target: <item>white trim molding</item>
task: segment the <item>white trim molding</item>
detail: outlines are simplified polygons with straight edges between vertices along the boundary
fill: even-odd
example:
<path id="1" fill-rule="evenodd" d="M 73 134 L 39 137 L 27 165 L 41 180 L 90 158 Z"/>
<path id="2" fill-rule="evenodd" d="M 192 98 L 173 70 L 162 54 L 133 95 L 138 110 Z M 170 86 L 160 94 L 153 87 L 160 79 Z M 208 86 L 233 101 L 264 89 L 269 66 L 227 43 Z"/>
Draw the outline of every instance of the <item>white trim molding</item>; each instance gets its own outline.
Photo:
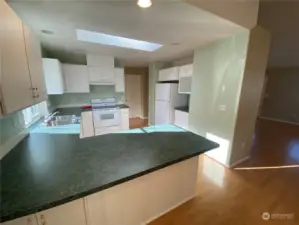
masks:
<path id="1" fill-rule="evenodd" d="M 229 166 L 229 168 L 233 168 L 239 164 L 249 159 L 250 157 L 251 156 L 247 156 L 233 163 Z"/>
<path id="2" fill-rule="evenodd" d="M 288 124 L 295 125 L 299 126 L 299 123 L 287 121 L 273 118 L 265 117 L 261 117 L 261 116 L 257 118 L 262 119 L 263 119 L 272 121 L 284 123 Z"/>

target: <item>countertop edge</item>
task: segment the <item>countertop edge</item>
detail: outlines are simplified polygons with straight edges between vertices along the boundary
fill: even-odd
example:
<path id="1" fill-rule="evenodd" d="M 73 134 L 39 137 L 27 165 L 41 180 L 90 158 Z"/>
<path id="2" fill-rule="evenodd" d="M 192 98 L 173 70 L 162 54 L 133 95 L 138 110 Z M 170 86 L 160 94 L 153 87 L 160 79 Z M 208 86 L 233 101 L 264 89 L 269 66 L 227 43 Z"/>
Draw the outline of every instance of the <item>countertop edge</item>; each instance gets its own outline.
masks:
<path id="1" fill-rule="evenodd" d="M 26 216 L 55 207 L 60 205 L 65 204 L 70 202 L 87 196 L 104 190 L 123 183 L 129 181 L 147 174 L 167 167 L 191 158 L 202 154 L 214 148 L 208 148 L 210 149 L 201 150 L 203 151 L 201 152 L 196 153 L 188 155 L 187 155 L 178 159 L 162 164 L 158 166 L 129 176 L 115 181 L 104 185 L 100 187 L 96 188 L 83 192 L 82 192 L 70 197 L 64 198 L 60 200 L 49 203 L 45 205 L 26 210 L 27 211 L 21 211 L 13 214 L 5 215 L 1 215 L 0 220 L 1 223 L 11 220 Z M 216 143 L 214 149 L 220 146 Z"/>

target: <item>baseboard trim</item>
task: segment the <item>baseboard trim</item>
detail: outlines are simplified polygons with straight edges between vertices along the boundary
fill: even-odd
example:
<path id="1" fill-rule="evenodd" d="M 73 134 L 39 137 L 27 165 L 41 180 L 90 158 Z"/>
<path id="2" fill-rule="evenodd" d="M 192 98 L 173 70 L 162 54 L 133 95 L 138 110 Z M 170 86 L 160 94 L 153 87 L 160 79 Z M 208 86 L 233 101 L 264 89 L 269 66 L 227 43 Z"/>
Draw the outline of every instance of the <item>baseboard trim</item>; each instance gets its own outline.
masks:
<path id="1" fill-rule="evenodd" d="M 291 122 L 278 119 L 266 117 L 257 117 L 260 119 L 268 120 L 278 122 L 284 123 L 288 124 L 295 125 L 299 126 L 299 123 Z"/>
<path id="2" fill-rule="evenodd" d="M 247 156 L 235 162 L 228 167 L 231 168 L 232 168 L 232 169 L 239 164 L 249 159 L 250 157 L 251 156 Z"/>
<path id="3" fill-rule="evenodd" d="M 24 129 L 24 130 L 20 132 L 20 133 L 15 136 L 14 136 L 8 140 L 3 144 L 0 147 L 0 159 L 1 159 L 7 154 L 22 140 L 26 137 L 29 133 L 28 129 Z"/>
<path id="4" fill-rule="evenodd" d="M 178 203 L 172 206 L 166 210 L 162 212 L 157 215 L 152 217 L 149 219 L 145 221 L 146 222 L 142 224 L 145 225 L 151 222 L 167 213 L 172 210 L 176 208 L 190 200 L 194 198 L 195 196 L 196 198 L 196 194 L 195 194 L 191 196 L 186 198 L 187 199 L 184 199 Z"/>

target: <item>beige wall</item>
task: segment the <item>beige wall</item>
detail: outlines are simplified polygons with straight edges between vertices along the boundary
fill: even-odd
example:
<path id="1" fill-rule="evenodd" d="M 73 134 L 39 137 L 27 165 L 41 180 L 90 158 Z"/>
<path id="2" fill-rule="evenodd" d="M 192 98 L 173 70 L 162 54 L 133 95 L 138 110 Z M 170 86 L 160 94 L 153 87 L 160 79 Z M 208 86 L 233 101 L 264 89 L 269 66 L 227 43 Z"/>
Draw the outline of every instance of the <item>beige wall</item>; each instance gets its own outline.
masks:
<path id="1" fill-rule="evenodd" d="M 142 117 L 147 118 L 148 116 L 149 98 L 149 92 L 148 87 L 149 87 L 148 83 L 149 77 L 149 71 L 148 67 L 125 67 L 125 74 L 141 75 L 141 88 L 142 112 Z"/>
<path id="2" fill-rule="evenodd" d="M 247 54 L 246 63 L 239 102 L 237 118 L 234 132 L 234 136 L 230 159 L 230 165 L 231 165 L 249 156 L 253 141 L 253 138 L 256 120 L 258 113 L 264 82 L 269 51 L 270 41 L 270 34 L 260 27 L 253 28 L 250 33 L 248 49 Z"/>
<path id="3" fill-rule="evenodd" d="M 249 30 L 245 32 L 210 44 L 199 48 L 195 51 L 193 64 L 194 66 L 194 71 L 192 79 L 192 89 L 190 102 L 189 125 L 189 129 L 193 132 L 216 141 L 221 145 L 219 149 L 208 152 L 217 158 L 216 160 L 228 166 L 230 161 L 229 159 L 233 138 L 238 109 L 239 99 L 244 71 L 249 37 Z"/>
<path id="4" fill-rule="evenodd" d="M 267 70 L 268 80 L 265 93 L 264 100 L 262 104 L 260 116 L 283 121 L 295 123 L 299 124 L 299 67 L 295 67 L 291 68 L 273 68 Z"/>
<path id="5" fill-rule="evenodd" d="M 183 0 L 189 3 L 200 8 L 208 11 L 223 18 L 242 26 L 243 27 L 250 29 L 256 26 L 257 22 L 258 15 L 259 1 L 257 0 Z"/>

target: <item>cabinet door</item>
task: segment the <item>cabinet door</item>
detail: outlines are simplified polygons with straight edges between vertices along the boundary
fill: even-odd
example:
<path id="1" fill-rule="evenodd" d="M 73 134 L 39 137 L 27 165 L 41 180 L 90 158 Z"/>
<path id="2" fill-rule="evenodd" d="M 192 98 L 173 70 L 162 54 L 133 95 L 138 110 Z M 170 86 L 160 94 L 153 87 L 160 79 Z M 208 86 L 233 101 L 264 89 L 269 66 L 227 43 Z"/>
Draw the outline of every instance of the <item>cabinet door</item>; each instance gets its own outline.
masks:
<path id="1" fill-rule="evenodd" d="M 121 109 L 121 126 L 122 130 L 129 130 L 129 109 Z"/>
<path id="2" fill-rule="evenodd" d="M 91 54 L 87 54 L 86 58 L 87 62 L 87 65 L 90 66 L 103 67 L 107 67 L 114 68 L 114 58 L 110 56 L 98 55 Z"/>
<path id="3" fill-rule="evenodd" d="M 65 79 L 66 92 L 69 93 L 88 93 L 90 92 L 88 76 L 87 66 L 83 65 L 79 65 L 63 64 L 63 71 Z"/>
<path id="4" fill-rule="evenodd" d="M 79 199 L 53 208 L 40 212 L 36 213 L 38 224 L 41 225 L 45 224 L 48 225 L 86 225 L 86 220 L 84 206 L 83 199 Z"/>
<path id="5" fill-rule="evenodd" d="M 176 125 L 185 129 L 188 129 L 189 115 L 189 113 L 180 111 L 179 110 L 175 110 L 175 125 Z"/>
<path id="6" fill-rule="evenodd" d="M 179 75 L 180 79 L 182 77 L 192 77 L 193 73 L 193 64 L 189 64 L 187 65 L 186 65 L 179 67 Z"/>
<path id="7" fill-rule="evenodd" d="M 38 103 L 45 100 L 46 98 L 46 92 L 44 75 L 43 70 L 43 66 L 41 50 L 40 42 L 39 41 L 33 32 L 23 23 L 23 27 L 25 40 L 27 57 L 29 70 L 31 81 L 32 86 L 34 93 L 34 99 L 35 103 Z"/>
<path id="8" fill-rule="evenodd" d="M 115 81 L 115 79 L 114 68 L 95 67 L 88 66 L 89 83 L 91 84 L 112 85 L 114 85 Z"/>
<path id="9" fill-rule="evenodd" d="M 124 69 L 122 68 L 115 68 L 115 92 L 125 92 L 125 88 L 124 73 Z"/>
<path id="10" fill-rule="evenodd" d="M 46 84 L 47 94 L 63 94 L 64 92 L 65 87 L 64 80 L 62 72 L 62 68 L 61 64 L 57 59 L 43 58 L 43 67 L 45 80 Z"/>
<path id="11" fill-rule="evenodd" d="M 2 68 L 1 86 L 2 96 L 2 104 L 4 115 L 20 109 L 24 108 L 33 104 L 33 93 L 31 89 L 31 84 L 28 67 L 25 46 L 23 29 L 22 22 L 18 17 L 7 5 L 4 1 L 1 1 L 0 13 L 1 39 Z"/>
<path id="12" fill-rule="evenodd" d="M 19 218 L 9 221 L 2 223 L 0 224 L 3 225 L 38 225 L 37 222 L 36 216 L 34 215 L 30 215 L 28 216 L 27 216 Z"/>
<path id="13" fill-rule="evenodd" d="M 174 67 L 165 69 L 159 71 L 159 79 L 157 80 L 162 81 L 171 81 L 178 80 L 179 76 L 178 71 L 178 67 Z"/>
<path id="14" fill-rule="evenodd" d="M 94 127 L 93 120 L 92 111 L 88 111 L 90 112 L 83 112 L 81 115 L 81 120 L 82 134 L 82 138 L 84 138 L 94 136 Z"/>

